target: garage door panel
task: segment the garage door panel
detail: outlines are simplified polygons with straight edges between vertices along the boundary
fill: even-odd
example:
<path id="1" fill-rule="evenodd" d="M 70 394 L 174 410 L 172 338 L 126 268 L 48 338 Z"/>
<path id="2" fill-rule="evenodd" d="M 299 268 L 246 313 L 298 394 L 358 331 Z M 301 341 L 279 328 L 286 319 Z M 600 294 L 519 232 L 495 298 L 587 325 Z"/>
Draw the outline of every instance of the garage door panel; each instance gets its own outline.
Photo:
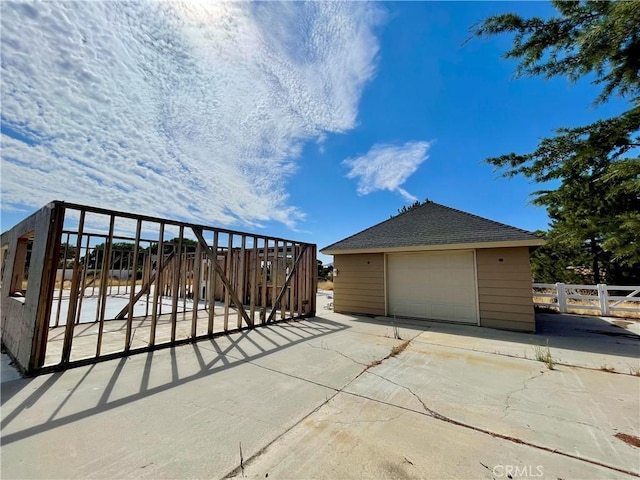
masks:
<path id="1" fill-rule="evenodd" d="M 389 307 L 389 314 L 394 315 L 452 321 L 464 323 L 477 323 L 477 304 L 474 260 L 472 252 L 455 252 L 443 254 L 428 253 L 420 254 L 392 254 L 388 256 L 387 280 Z"/>

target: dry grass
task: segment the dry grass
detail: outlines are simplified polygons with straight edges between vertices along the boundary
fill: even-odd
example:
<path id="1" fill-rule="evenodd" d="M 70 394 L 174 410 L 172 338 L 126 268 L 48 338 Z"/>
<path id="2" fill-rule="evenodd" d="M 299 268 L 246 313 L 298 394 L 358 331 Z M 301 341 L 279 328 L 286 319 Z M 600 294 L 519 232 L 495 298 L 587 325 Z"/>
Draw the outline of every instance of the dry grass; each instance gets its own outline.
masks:
<path id="1" fill-rule="evenodd" d="M 582 299 L 569 299 L 567 307 L 568 313 L 583 315 L 592 315 L 599 316 L 599 306 L 595 305 L 598 301 L 596 296 L 593 301 Z M 638 312 L 631 312 L 627 311 L 619 312 L 609 312 L 611 317 L 625 318 L 640 319 L 640 309 L 637 302 L 623 302 L 616 306 L 627 308 L 638 308 Z M 548 307 L 545 305 L 537 305 L 541 308 L 547 308 L 557 310 L 557 305 L 551 302 L 552 299 L 547 297 L 538 297 L 534 296 L 533 299 L 534 303 L 544 304 L 548 304 Z"/>
<path id="2" fill-rule="evenodd" d="M 330 291 L 334 290 L 334 283 L 331 281 L 319 281 L 317 287 L 320 290 L 330 290 Z"/>
<path id="3" fill-rule="evenodd" d="M 409 340 L 408 340 L 398 345 L 393 347 L 389 356 L 390 357 L 395 357 L 406 349 L 410 342 Z"/>
<path id="4" fill-rule="evenodd" d="M 552 355 L 548 343 L 547 339 L 546 349 L 545 346 L 537 346 L 534 348 L 536 360 L 546 364 L 549 370 L 554 370 L 556 362 Z"/>

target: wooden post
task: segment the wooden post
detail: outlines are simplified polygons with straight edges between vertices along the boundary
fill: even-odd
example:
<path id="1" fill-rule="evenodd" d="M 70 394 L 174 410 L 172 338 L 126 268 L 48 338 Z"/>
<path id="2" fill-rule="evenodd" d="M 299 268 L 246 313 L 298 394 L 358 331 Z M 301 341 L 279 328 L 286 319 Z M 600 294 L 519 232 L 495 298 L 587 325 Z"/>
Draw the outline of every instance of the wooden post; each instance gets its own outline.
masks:
<path id="1" fill-rule="evenodd" d="M 610 314 L 607 286 L 606 284 L 598 284 L 597 289 L 601 314 L 603 316 L 609 316 Z"/>
<path id="2" fill-rule="evenodd" d="M 174 269 L 172 281 L 172 298 L 171 321 L 171 342 L 175 342 L 176 338 L 177 320 L 178 299 L 180 291 L 180 286 L 182 263 L 182 246 L 184 231 L 184 226 L 181 225 L 179 229 L 179 236 L 177 248 L 177 260 L 174 264 Z M 174 244 L 174 250 L 176 247 Z"/>
<path id="3" fill-rule="evenodd" d="M 212 335 L 214 326 L 215 314 L 215 303 L 216 301 L 215 296 L 217 279 L 216 276 L 216 272 L 219 268 L 217 264 L 218 236 L 218 232 L 214 230 L 213 239 L 213 243 L 212 247 L 213 253 L 210 257 L 210 261 L 211 265 L 209 269 L 210 281 L 209 296 L 210 302 L 208 324 L 208 334 Z M 203 245 L 199 240 L 199 242 L 206 253 L 207 252 L 206 241 Z"/>
<path id="4" fill-rule="evenodd" d="M 81 248 L 85 217 L 85 212 L 81 210 L 80 214 L 74 259 L 72 281 L 71 289 L 65 329 L 61 359 L 61 363 L 67 363 L 70 359 L 71 350 L 73 339 L 73 333 L 76 320 L 76 310 L 78 306 L 78 300 L 80 280 L 79 269 L 80 271 L 80 252 Z"/>
<path id="5" fill-rule="evenodd" d="M 561 313 L 567 313 L 567 301 L 565 283 L 556 283 L 555 286 L 556 286 L 558 303 L 559 311 Z"/>
<path id="6" fill-rule="evenodd" d="M 261 306 L 260 319 L 262 324 L 266 323 L 267 297 L 267 284 L 268 262 L 268 239 L 264 237 L 263 242 L 262 271 L 262 275 Z"/>
<path id="7" fill-rule="evenodd" d="M 240 309 L 245 320 L 249 326 L 253 326 L 253 325 L 242 304 L 239 300 L 235 292 L 231 287 L 231 283 L 217 263 L 213 263 L 218 275 L 223 283 L 227 288 L 232 299 L 237 308 Z M 208 256 L 215 259 L 215 254 L 211 251 L 202 234 L 202 230 L 196 227 L 192 227 L 195 234 Z"/>
<path id="8" fill-rule="evenodd" d="M 317 255 L 317 248 L 315 244 L 311 246 L 312 250 L 313 267 L 314 267 L 313 273 L 311 279 L 312 277 L 311 298 L 311 307 L 310 314 L 314 316 L 316 315 L 317 289 L 318 276 L 317 275 L 317 265 L 316 261 Z"/>
<path id="9" fill-rule="evenodd" d="M 287 278 L 278 296 L 278 301 L 280 301 L 292 279 L 295 274 L 296 270 L 302 259 L 304 253 L 307 248 L 307 244 L 301 245 L 301 253 L 297 256 L 295 261 Z M 267 321 L 268 323 L 272 322 L 275 314 L 275 310 L 272 310 Z M 292 309 L 292 317 L 293 315 L 293 307 Z"/>
<path id="10" fill-rule="evenodd" d="M 153 298 L 152 314 L 150 330 L 150 338 L 149 343 L 151 346 L 155 345 L 156 328 L 158 315 L 158 301 L 161 289 L 163 288 L 162 283 L 162 270 L 164 254 L 164 223 L 161 223 L 159 230 L 159 240 L 157 244 L 157 257 L 155 273 L 155 284 Z"/>
<path id="11" fill-rule="evenodd" d="M 91 235 L 87 235 L 86 245 L 85 249 L 84 262 L 82 266 L 82 280 L 80 288 L 80 293 L 79 297 L 78 302 L 77 312 L 75 320 L 76 325 L 80 323 L 82 306 L 83 301 L 87 285 L 86 281 L 89 268 L 88 262 L 89 262 L 90 241 Z"/>
<path id="12" fill-rule="evenodd" d="M 257 289 L 257 280 L 258 276 L 257 274 L 259 266 L 258 244 L 258 238 L 254 236 L 253 239 L 253 246 L 251 255 L 251 281 L 250 304 L 250 316 L 253 323 L 255 320 L 255 312 Z"/>
<path id="13" fill-rule="evenodd" d="M 278 270 L 279 263 L 278 259 L 279 253 L 279 244 L 278 240 L 274 240 L 274 255 L 273 260 L 271 266 L 271 270 L 272 300 L 271 298 L 272 306 L 272 310 L 276 311 L 278 307 L 277 302 L 277 284 L 279 271 Z"/>
<path id="14" fill-rule="evenodd" d="M 32 343 L 31 358 L 28 370 L 32 370 L 38 368 L 44 364 L 45 360 L 50 319 L 54 294 L 57 265 L 59 261 L 59 253 L 65 215 L 65 208 L 57 203 L 52 212 L 45 246 L 46 250 L 43 267 L 41 271 L 41 281 L 36 312 L 34 342 Z"/>
<path id="15" fill-rule="evenodd" d="M 104 324 L 106 304 L 107 292 L 106 283 L 108 283 L 109 275 L 109 268 L 111 264 L 111 258 L 115 218 L 114 214 L 110 216 L 109 236 L 105 244 L 105 252 L 101 280 L 99 304 L 100 310 L 98 335 L 96 349 L 96 357 L 100 357 L 102 339 L 104 328 Z M 103 283 L 105 287 L 103 290 Z M 105 269 L 105 265 L 108 267 Z"/>
<path id="16" fill-rule="evenodd" d="M 245 265 L 246 243 L 246 239 L 245 235 L 242 235 L 241 245 L 240 256 L 238 263 L 238 297 L 244 305 L 245 289 Z M 237 315 L 237 327 L 240 328 L 242 327 L 242 315 L 239 309 Z"/>
<path id="17" fill-rule="evenodd" d="M 310 264 L 311 256 L 311 251 L 308 247 L 305 252 L 305 266 L 302 277 L 303 286 L 302 307 L 301 307 L 303 316 L 304 315 L 308 314 L 310 307 L 310 283 L 311 263 Z"/>
<path id="18" fill-rule="evenodd" d="M 283 289 L 284 287 L 288 271 L 288 245 L 287 241 L 283 241 L 283 248 L 282 246 L 283 254 L 283 265 L 282 269 L 284 274 L 283 277 Z M 281 298 L 280 304 L 281 308 L 280 310 L 281 314 L 281 319 L 285 319 L 287 310 L 289 304 L 288 291 L 288 286 L 285 293 Z"/>
<path id="19" fill-rule="evenodd" d="M 133 271 L 131 276 L 128 311 L 127 320 L 125 339 L 125 351 L 129 351 L 131 342 L 132 324 L 134 313 L 134 307 L 137 302 L 135 289 L 137 277 L 137 269 L 139 250 L 139 245 L 142 225 L 142 221 L 138 218 L 136 229 L 136 236 L 133 255 L 134 259 L 133 264 Z"/>
<path id="20" fill-rule="evenodd" d="M 198 242 L 196 249 L 194 260 L 194 270 L 192 282 L 192 295 L 193 305 L 192 316 L 191 337 L 194 338 L 197 336 L 197 325 L 198 309 L 200 298 L 200 290 L 201 288 L 200 283 L 202 260 L 202 245 Z"/>
<path id="21" fill-rule="evenodd" d="M 61 280 L 60 288 L 57 303 L 56 315 L 54 327 L 59 327 L 59 322 L 61 310 L 61 306 L 64 287 L 65 278 L 66 270 L 66 264 L 68 247 L 70 235 L 68 232 L 66 235 L 66 240 L 63 252 L 63 262 Z M 57 264 L 56 266 L 56 279 L 57 277 Z"/>
<path id="22" fill-rule="evenodd" d="M 298 301 L 299 292 L 298 285 L 299 285 L 298 278 L 299 278 L 298 271 L 298 266 L 300 262 L 296 262 L 298 263 L 292 268 L 292 279 L 291 283 L 292 289 L 292 295 L 291 316 L 295 318 L 298 314 Z M 294 243 L 292 249 L 294 257 L 297 258 L 302 259 L 302 257 L 299 253 L 299 245 Z"/>
<path id="23" fill-rule="evenodd" d="M 230 302 L 230 294 L 229 290 L 231 289 L 233 284 L 232 267 L 233 236 L 232 234 L 228 234 L 228 244 L 227 253 L 225 257 L 225 264 L 224 268 L 225 274 L 229 280 L 230 284 L 229 287 L 225 285 L 224 294 L 224 316 L 223 320 L 224 330 L 227 331 L 228 329 L 228 325 Z"/>

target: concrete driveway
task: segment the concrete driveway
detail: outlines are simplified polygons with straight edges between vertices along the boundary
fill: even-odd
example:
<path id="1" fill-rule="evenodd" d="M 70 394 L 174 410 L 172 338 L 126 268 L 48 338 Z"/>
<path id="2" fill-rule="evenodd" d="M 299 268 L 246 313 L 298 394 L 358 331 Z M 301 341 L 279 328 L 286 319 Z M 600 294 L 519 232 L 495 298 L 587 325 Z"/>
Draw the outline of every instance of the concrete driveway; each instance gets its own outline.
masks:
<path id="1" fill-rule="evenodd" d="M 640 472 L 640 420 L 640 338 L 636 323 L 617 325 L 597 317 L 539 316 L 540 335 L 531 335 L 431 322 L 405 322 L 392 325 L 389 319 L 339 315 L 321 307 L 330 299 L 321 295 L 317 318 L 260 328 L 212 340 L 28 379 L 13 380 L 2 374 L 1 478 L 473 478 L 632 478 Z M 535 356 L 546 352 L 547 341 L 552 360 L 560 363 L 551 370 Z"/>

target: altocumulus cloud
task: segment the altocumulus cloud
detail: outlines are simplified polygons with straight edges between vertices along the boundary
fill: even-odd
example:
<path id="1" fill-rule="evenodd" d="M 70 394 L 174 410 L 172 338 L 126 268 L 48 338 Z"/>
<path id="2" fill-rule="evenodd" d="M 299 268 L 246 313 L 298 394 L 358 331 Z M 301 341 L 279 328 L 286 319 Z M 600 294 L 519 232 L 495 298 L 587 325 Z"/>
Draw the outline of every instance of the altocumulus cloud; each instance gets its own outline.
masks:
<path id="1" fill-rule="evenodd" d="M 398 193 L 411 202 L 418 199 L 405 190 L 401 186 L 417 169 L 421 163 L 428 159 L 427 153 L 430 146 L 429 142 L 420 142 L 410 142 L 400 145 L 379 144 L 373 146 L 369 152 L 361 157 L 345 159 L 342 163 L 350 169 L 347 174 L 347 178 L 358 180 L 357 192 L 362 195 L 381 190 L 386 190 Z"/>
<path id="2" fill-rule="evenodd" d="M 135 2 L 5 2 L 1 3 L 2 103 L 2 208 L 36 207 L 56 199 L 197 221 L 258 225 L 266 221 L 278 221 L 293 227 L 305 214 L 290 203 L 285 184 L 295 170 L 304 142 L 319 141 L 329 132 L 344 132 L 354 127 L 361 91 L 374 74 L 378 43 L 374 32 L 385 16 L 377 5 L 358 3 L 329 3 Z"/>

